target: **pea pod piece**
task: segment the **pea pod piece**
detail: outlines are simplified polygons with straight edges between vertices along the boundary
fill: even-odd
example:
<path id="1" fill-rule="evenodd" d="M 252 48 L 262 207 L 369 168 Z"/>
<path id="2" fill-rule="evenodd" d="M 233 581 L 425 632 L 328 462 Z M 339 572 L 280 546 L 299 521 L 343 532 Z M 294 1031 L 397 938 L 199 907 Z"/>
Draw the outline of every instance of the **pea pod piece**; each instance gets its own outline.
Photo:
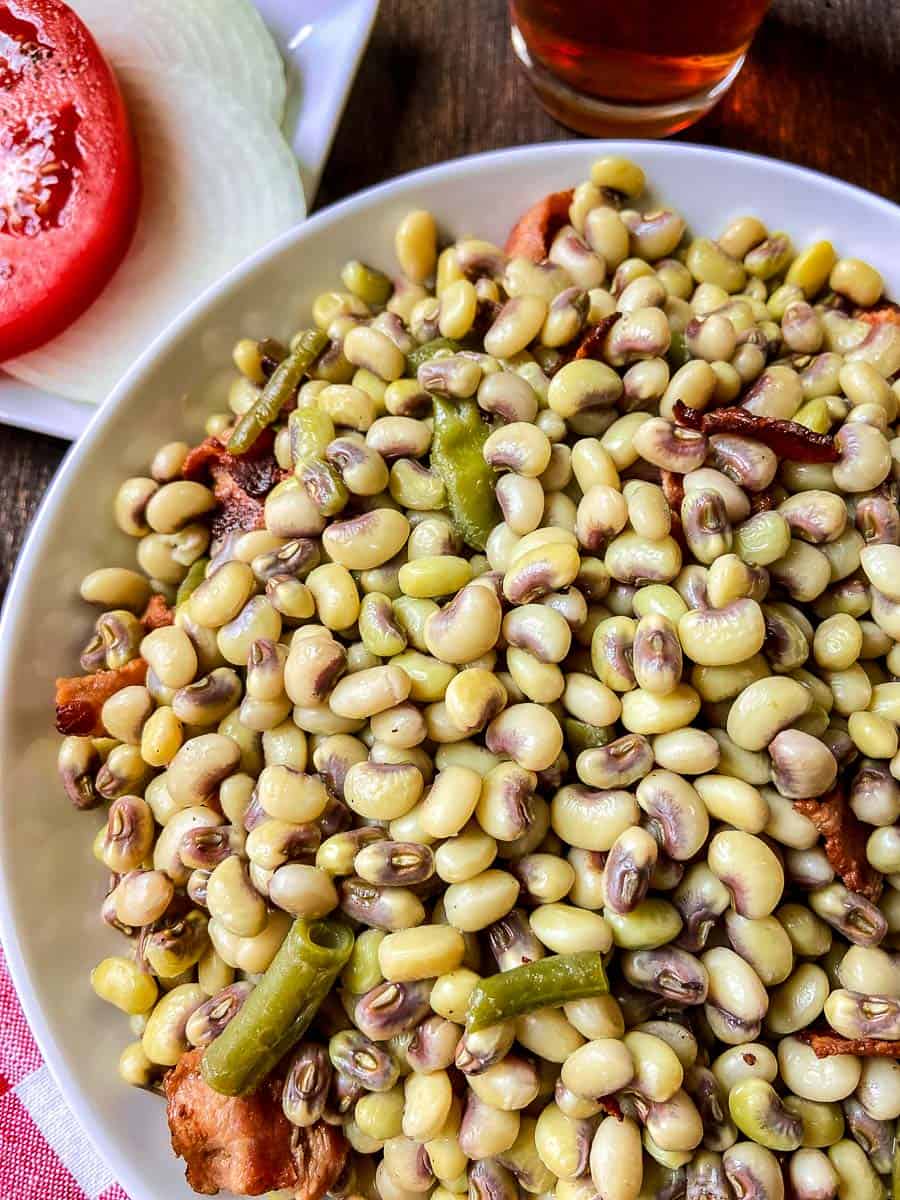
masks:
<path id="1" fill-rule="evenodd" d="M 303 1035 L 350 955 L 355 940 L 351 930 L 341 922 L 330 920 L 309 921 L 296 919 L 271 964 L 236 1016 L 206 1049 L 201 1066 L 202 1075 L 208 1085 L 223 1095 L 240 1095 L 252 1091 Z"/>
<path id="2" fill-rule="evenodd" d="M 178 587 L 176 595 L 176 606 L 182 605 L 203 581 L 205 577 L 206 569 L 210 561 L 208 557 L 202 557 L 194 561 L 187 574 Z"/>
<path id="3" fill-rule="evenodd" d="M 439 337 L 424 343 L 411 351 L 407 355 L 407 373 L 414 375 L 417 371 L 419 366 L 435 357 L 439 353 L 443 351 L 454 353 L 461 348 L 461 343 L 450 338 Z"/>
<path id="4" fill-rule="evenodd" d="M 275 369 L 252 408 L 243 415 L 231 434 L 227 446 L 229 452 L 236 455 L 246 453 L 254 444 L 264 429 L 276 421 L 284 406 L 297 390 L 303 376 L 329 342 L 326 334 L 316 329 L 308 329 L 298 335 L 294 347 L 283 361 Z"/>
<path id="5" fill-rule="evenodd" d="M 484 550 L 490 532 L 501 520 L 496 498 L 497 473 L 484 461 L 483 448 L 491 429 L 482 419 L 476 402 L 468 400 L 455 404 L 441 397 L 434 397 L 434 426 L 431 450 L 431 465 L 444 482 L 452 518 L 460 534 L 466 543 L 479 550 Z"/>
<path id="6" fill-rule="evenodd" d="M 593 951 L 583 951 L 570 954 L 551 956 L 498 973 L 480 981 L 470 996 L 466 1018 L 467 1032 L 477 1032 L 489 1026 L 540 1009 L 608 993 L 608 984 L 600 953 Z"/>

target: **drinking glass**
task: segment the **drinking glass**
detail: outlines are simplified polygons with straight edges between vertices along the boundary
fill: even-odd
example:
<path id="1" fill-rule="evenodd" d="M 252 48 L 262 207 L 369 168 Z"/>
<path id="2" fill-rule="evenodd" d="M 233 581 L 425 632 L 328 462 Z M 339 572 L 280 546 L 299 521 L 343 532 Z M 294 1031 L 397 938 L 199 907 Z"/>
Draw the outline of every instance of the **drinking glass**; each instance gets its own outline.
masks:
<path id="1" fill-rule="evenodd" d="M 663 137 L 693 123 L 723 96 L 739 73 L 750 43 L 771 0 L 571 0 L 509 0 L 513 45 L 517 56 L 546 109 L 562 123 L 578 131 L 595 135 Z"/>

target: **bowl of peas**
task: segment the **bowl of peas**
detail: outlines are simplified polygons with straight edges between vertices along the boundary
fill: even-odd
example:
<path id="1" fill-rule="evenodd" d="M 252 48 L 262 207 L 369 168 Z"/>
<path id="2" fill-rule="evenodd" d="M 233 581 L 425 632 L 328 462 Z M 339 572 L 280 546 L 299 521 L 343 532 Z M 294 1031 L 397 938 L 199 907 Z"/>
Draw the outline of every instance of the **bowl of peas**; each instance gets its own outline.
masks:
<path id="1" fill-rule="evenodd" d="M 37 519 L 4 609 L 0 929 L 23 1004 L 66 1097 L 134 1200 L 215 1192 L 320 1197 L 604 1200 L 877 1197 L 890 1192 L 900 1095 L 900 654 L 900 308 L 900 219 L 894 206 L 831 179 L 763 159 L 688 146 L 605 142 L 532 147 L 448 163 L 381 186 L 321 213 L 226 277 L 147 351 L 68 458 Z"/>

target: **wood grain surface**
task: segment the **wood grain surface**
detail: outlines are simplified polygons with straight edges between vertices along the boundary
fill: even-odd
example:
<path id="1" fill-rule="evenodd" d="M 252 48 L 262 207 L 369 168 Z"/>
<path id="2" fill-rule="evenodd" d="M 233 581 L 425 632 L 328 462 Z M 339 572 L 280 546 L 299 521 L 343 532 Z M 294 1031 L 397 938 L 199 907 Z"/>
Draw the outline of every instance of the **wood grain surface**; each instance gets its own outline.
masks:
<path id="1" fill-rule="evenodd" d="M 380 15 L 323 178 L 318 207 L 403 172 L 463 154 L 538 141 L 560 140 L 573 136 L 545 114 L 515 65 L 509 43 L 505 0 L 382 0 Z M 681 136 L 684 140 L 753 151 L 822 170 L 900 201 L 900 0 L 776 0 L 734 88 L 717 109 Z M 0 429 L 0 593 L 5 587 L 32 515 L 67 448 L 62 441 L 13 429 Z"/>

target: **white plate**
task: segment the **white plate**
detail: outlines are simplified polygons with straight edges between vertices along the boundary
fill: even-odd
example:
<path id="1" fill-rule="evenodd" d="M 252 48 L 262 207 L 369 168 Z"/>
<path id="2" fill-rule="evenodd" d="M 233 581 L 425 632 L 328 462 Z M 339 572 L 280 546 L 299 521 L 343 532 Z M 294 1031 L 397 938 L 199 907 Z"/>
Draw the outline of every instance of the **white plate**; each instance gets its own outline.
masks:
<path id="1" fill-rule="evenodd" d="M 288 78 L 288 92 L 284 124 L 285 134 L 298 159 L 307 205 L 312 206 L 321 176 L 340 118 L 378 9 L 379 0 L 253 0 L 277 42 L 284 59 Z M 0 369 L 0 423 L 26 428 L 71 440 L 79 436 L 93 415 L 94 407 L 69 400 L 10 377 Z"/>
<path id="2" fill-rule="evenodd" d="M 694 229 L 715 234 L 735 215 L 751 212 L 794 235 L 798 243 L 829 236 L 841 250 L 878 263 L 895 295 L 900 291 L 900 208 L 834 180 L 770 160 L 679 144 L 575 142 L 505 151 L 451 162 L 372 189 L 317 215 L 248 261 L 187 311 L 147 352 L 71 452 L 47 495 L 21 556 L 0 626 L 0 763 L 0 930 L 27 1017 L 66 1099 L 133 1200 L 188 1200 L 191 1194 L 171 1153 L 160 1101 L 119 1084 L 115 1066 L 121 1047 L 131 1038 L 126 1022 L 91 994 L 88 969 L 122 943 L 98 918 L 105 876 L 91 856 L 91 839 L 100 819 L 72 811 L 56 781 L 52 701 L 54 675 L 74 671 L 93 616 L 77 599 L 79 581 L 90 568 L 133 562 L 134 543 L 114 529 L 111 498 L 125 475 L 143 472 L 156 445 L 171 437 L 201 438 L 204 417 L 235 336 L 270 319 L 273 334 L 285 335 L 348 257 L 358 256 L 391 270 L 393 229 L 409 207 L 432 209 L 446 233 L 474 233 L 501 242 L 512 220 L 535 198 L 583 179 L 600 150 L 624 153 L 643 164 L 659 195 L 684 212 Z"/>

